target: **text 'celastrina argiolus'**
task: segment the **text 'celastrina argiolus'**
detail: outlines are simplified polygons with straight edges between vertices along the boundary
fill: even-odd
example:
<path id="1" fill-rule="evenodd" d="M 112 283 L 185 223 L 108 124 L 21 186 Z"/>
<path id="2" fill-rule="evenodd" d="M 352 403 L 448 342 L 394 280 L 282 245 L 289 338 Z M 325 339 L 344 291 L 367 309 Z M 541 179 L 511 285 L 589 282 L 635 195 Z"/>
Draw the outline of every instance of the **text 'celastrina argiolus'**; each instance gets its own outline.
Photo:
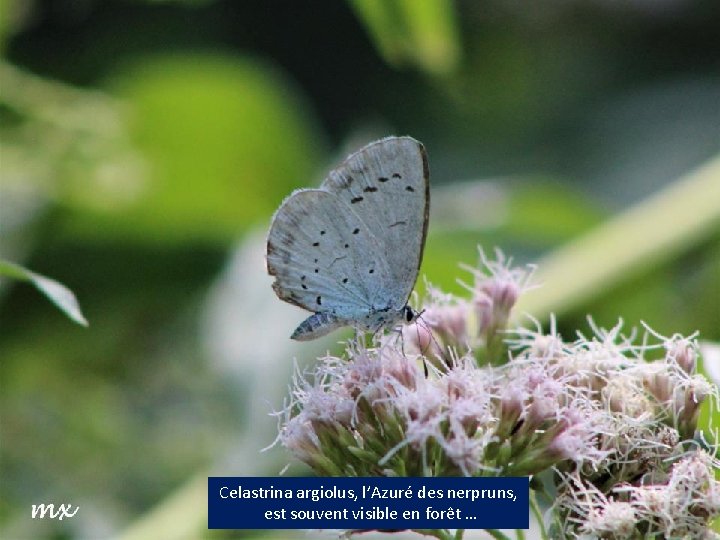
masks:
<path id="1" fill-rule="evenodd" d="M 314 339 L 343 326 L 374 332 L 400 322 L 412 322 L 417 315 L 407 304 L 418 274 L 427 232 L 429 212 L 429 173 L 426 153 L 422 144 L 410 137 L 389 137 L 370 144 L 350 156 L 324 180 L 319 189 L 296 190 L 283 202 L 273 218 L 267 243 L 267 270 L 275 278 L 273 288 L 280 299 L 315 313 L 300 324 L 291 337 L 302 341 Z"/>

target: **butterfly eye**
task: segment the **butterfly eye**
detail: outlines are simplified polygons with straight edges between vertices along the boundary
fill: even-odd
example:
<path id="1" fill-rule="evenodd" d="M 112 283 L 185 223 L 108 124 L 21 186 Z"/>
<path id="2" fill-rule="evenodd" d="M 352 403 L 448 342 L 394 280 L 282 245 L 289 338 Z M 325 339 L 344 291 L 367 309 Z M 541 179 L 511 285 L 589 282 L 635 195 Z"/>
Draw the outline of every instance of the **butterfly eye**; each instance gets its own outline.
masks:
<path id="1" fill-rule="evenodd" d="M 404 309 L 404 317 L 407 323 L 412 323 L 416 316 L 416 314 L 410 306 L 405 306 Z"/>

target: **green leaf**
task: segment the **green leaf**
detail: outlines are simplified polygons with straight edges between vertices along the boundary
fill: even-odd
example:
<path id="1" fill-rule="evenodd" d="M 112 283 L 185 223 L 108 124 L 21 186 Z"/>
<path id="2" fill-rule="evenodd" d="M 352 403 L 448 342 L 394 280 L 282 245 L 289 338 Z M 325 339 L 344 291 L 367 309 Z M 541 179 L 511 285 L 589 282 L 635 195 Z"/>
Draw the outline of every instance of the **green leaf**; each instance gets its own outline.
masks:
<path id="1" fill-rule="evenodd" d="M 75 322 L 83 326 L 88 326 L 88 323 L 81 311 L 75 295 L 65 286 L 57 281 L 29 270 L 21 266 L 11 262 L 0 259 L 0 276 L 14 279 L 22 281 L 29 281 L 71 319 Z"/>
<path id="2" fill-rule="evenodd" d="M 413 0 L 351 0 L 350 4 L 354 8 L 357 15 L 365 25 L 379 52 L 389 64 L 396 66 L 413 63 L 431 74 L 443 74 L 451 72 L 459 63 L 460 50 L 458 34 L 455 22 L 453 6 L 451 0 L 424 0 L 420 2 Z"/>

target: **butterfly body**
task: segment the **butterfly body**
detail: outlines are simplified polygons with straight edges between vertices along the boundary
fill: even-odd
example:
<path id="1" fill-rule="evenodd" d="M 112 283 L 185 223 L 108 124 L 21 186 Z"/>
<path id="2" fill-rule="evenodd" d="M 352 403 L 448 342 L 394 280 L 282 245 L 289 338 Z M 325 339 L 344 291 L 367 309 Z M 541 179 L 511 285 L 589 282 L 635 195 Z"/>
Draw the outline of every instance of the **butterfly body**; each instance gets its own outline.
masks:
<path id="1" fill-rule="evenodd" d="M 336 329 L 348 326 L 353 326 L 361 330 L 374 333 L 388 326 L 394 326 L 399 323 L 408 323 L 415 320 L 417 314 L 410 306 L 406 305 L 399 309 L 392 308 L 378 309 L 372 308 L 359 319 L 354 317 L 344 318 L 334 313 L 328 312 L 321 312 L 315 313 L 303 321 L 292 334 L 291 338 L 300 341 L 307 341 L 321 337 Z"/>
<path id="2" fill-rule="evenodd" d="M 411 311 L 407 303 L 418 273 L 427 230 L 429 206 L 429 185 L 427 161 L 423 146 L 410 137 L 392 137 L 372 143 L 349 157 L 336 169 L 330 173 L 319 189 L 296 190 L 284 201 L 274 216 L 267 244 L 267 271 L 276 278 L 273 288 L 280 299 L 313 312 L 293 333 L 292 339 L 311 340 L 345 325 L 373 332 L 409 319 Z"/>

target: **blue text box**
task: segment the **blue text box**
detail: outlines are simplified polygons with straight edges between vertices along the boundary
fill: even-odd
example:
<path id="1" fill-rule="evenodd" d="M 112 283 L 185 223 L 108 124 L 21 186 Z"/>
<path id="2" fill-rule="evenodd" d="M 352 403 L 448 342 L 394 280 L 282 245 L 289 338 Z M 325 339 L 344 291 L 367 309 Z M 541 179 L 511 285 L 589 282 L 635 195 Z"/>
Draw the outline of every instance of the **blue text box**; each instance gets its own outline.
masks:
<path id="1" fill-rule="evenodd" d="M 494 528 L 527 529 L 529 525 L 529 492 L 528 477 L 492 478 L 427 478 L 409 477 L 395 478 L 373 477 L 354 478 L 312 477 L 209 477 L 208 482 L 208 528 L 213 529 L 424 529 L 449 528 L 478 529 Z"/>

